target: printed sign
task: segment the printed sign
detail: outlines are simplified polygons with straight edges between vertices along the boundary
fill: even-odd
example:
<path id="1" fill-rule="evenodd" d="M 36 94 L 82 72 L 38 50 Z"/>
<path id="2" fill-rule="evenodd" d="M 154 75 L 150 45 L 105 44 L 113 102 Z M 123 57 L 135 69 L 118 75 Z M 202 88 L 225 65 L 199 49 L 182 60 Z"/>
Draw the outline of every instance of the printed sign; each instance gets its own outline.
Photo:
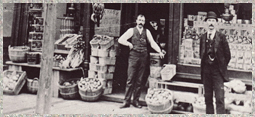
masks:
<path id="1" fill-rule="evenodd" d="M 106 35 L 116 37 L 120 36 L 120 25 L 121 11 L 119 10 L 108 9 L 104 9 L 104 12 L 103 17 L 100 21 L 100 26 L 95 25 L 95 34 Z"/>

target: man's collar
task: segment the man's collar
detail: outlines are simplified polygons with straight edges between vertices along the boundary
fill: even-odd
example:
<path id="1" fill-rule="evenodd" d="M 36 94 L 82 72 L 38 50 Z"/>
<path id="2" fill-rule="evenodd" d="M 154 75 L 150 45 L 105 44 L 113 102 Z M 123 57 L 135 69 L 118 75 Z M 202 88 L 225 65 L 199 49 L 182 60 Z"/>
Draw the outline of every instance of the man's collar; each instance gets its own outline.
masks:
<path id="1" fill-rule="evenodd" d="M 210 33 L 214 35 L 216 33 L 216 29 L 215 29 L 211 31 L 209 29 L 208 31 L 208 35 Z"/>
<path id="2" fill-rule="evenodd" d="M 140 28 L 137 26 L 135 27 L 139 30 L 142 30 L 143 28 L 144 27 Z"/>

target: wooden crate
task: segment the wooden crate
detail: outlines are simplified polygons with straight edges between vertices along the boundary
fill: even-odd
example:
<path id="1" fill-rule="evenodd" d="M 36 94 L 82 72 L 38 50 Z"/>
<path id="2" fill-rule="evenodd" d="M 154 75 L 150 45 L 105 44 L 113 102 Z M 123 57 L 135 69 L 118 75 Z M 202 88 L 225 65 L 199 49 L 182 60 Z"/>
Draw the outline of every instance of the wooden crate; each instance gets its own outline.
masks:
<path id="1" fill-rule="evenodd" d="M 167 86 L 174 86 L 183 87 L 192 88 L 196 88 L 198 89 L 198 93 L 187 92 L 183 91 L 176 91 L 172 90 L 174 95 L 174 99 L 177 101 L 181 102 L 192 103 L 195 101 L 195 97 L 199 96 L 203 96 L 204 92 L 203 94 L 203 84 L 192 83 L 186 82 L 174 81 L 170 82 L 158 81 L 159 88 L 167 88 Z"/>
<path id="2" fill-rule="evenodd" d="M 14 95 L 18 95 L 20 91 L 24 85 L 26 81 L 27 80 L 25 80 L 27 76 L 26 77 L 26 72 L 24 71 L 17 71 L 18 74 L 21 74 L 17 82 L 17 84 L 16 84 L 14 89 L 12 90 L 7 90 L 3 89 L 3 93 L 5 94 Z M 14 71 L 7 70 L 3 72 L 4 75 L 8 73 L 8 72 L 12 72 Z"/>

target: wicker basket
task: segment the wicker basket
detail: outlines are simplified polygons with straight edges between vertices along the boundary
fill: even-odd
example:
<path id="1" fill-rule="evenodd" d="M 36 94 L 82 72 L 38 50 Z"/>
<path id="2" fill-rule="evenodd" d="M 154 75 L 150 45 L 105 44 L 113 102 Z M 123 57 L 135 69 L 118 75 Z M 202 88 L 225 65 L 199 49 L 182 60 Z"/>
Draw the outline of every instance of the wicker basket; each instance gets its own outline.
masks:
<path id="1" fill-rule="evenodd" d="M 80 88 L 80 85 L 82 84 L 78 83 L 79 93 L 81 97 L 82 100 L 87 101 L 94 101 L 98 100 L 103 93 L 104 92 L 103 85 L 102 81 L 98 80 L 101 82 L 100 88 L 99 86 L 97 90 L 87 90 Z"/>
<path id="2" fill-rule="evenodd" d="M 9 45 L 8 49 L 9 55 L 10 60 L 14 62 L 24 62 L 28 61 L 26 59 L 26 53 L 29 52 L 29 47 L 25 46 L 18 46 L 10 47 Z"/>
<path id="3" fill-rule="evenodd" d="M 168 114 L 172 111 L 174 103 L 173 102 L 173 95 L 170 100 L 168 100 L 161 104 L 154 104 L 149 102 L 147 96 L 145 98 L 146 103 L 148 107 L 148 110 L 153 114 Z M 156 90 L 165 90 L 169 91 L 170 90 L 164 89 L 153 89 Z M 172 91 L 171 94 L 173 94 Z"/>
<path id="4" fill-rule="evenodd" d="M 78 89 L 78 85 L 76 84 L 75 84 L 68 86 L 63 86 L 63 84 L 59 84 L 60 95 L 61 95 L 63 99 L 74 99 L 79 97 Z M 76 82 L 80 79 L 78 78 L 74 78 L 76 79 L 72 79 L 68 80 L 68 82 L 72 81 Z"/>
<path id="5" fill-rule="evenodd" d="M 39 85 L 38 82 L 38 78 L 32 79 L 27 78 L 27 88 L 29 92 L 33 93 L 37 93 Z"/>

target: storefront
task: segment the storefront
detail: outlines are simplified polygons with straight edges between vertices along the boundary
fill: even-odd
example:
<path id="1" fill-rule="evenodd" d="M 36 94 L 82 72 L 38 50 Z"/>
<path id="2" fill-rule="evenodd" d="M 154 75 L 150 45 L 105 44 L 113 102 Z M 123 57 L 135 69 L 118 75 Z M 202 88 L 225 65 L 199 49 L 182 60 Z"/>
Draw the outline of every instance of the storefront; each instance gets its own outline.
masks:
<path id="1" fill-rule="evenodd" d="M 64 70 L 56 66 L 53 68 L 54 72 L 54 76 L 61 79 L 54 81 L 55 83 L 62 82 L 70 78 L 75 78 L 84 76 L 87 77 L 91 75 L 92 66 L 90 66 L 93 60 L 106 56 L 100 55 L 94 56 L 93 47 L 90 41 L 94 38 L 94 35 L 107 35 L 114 38 L 114 43 L 110 49 L 115 52 L 112 57 L 117 61 L 113 64 L 107 65 L 116 68 L 109 72 L 111 78 L 107 78 L 108 92 L 107 94 L 124 93 L 127 76 L 128 55 L 129 51 L 128 48 L 118 44 L 116 40 L 129 28 L 135 26 L 135 20 L 137 15 L 141 13 L 145 15 L 146 19 L 146 27 L 150 27 L 150 20 L 157 20 L 160 27 L 161 39 L 161 43 L 167 43 L 163 49 L 167 52 L 165 59 L 162 60 L 164 64 L 176 64 L 176 74 L 172 81 L 177 81 L 191 83 L 201 84 L 200 71 L 199 42 L 199 37 L 206 32 L 205 18 L 208 11 L 213 11 L 218 15 L 218 31 L 226 34 L 229 42 L 232 57 L 228 69 L 230 79 L 238 79 L 243 81 L 246 85 L 249 91 L 252 87 L 252 59 L 251 55 L 252 47 L 252 30 L 251 26 L 252 12 L 252 4 L 248 3 L 233 4 L 213 3 L 157 3 L 153 4 L 133 3 L 105 3 L 103 16 L 99 23 L 91 21 L 97 19 L 90 16 L 95 12 L 94 7 L 91 3 L 77 4 L 79 3 L 57 4 L 55 48 L 54 55 L 66 57 L 70 51 L 66 47 L 57 43 L 65 34 L 79 34 L 83 36 L 81 41 L 85 42 L 83 63 L 80 65 L 84 69 L 84 73 L 78 68 Z M 10 40 L 5 40 L 6 43 L 10 42 L 10 45 L 17 46 L 26 45 L 30 47 L 32 51 L 40 51 L 42 47 L 43 33 L 43 23 L 45 15 L 43 11 L 43 4 L 15 4 L 14 6 L 12 27 Z M 7 62 L 6 64 L 10 66 L 17 66 L 13 69 L 21 69 L 27 72 L 28 78 L 32 78 L 39 77 L 40 65 L 25 65 L 21 63 L 13 63 Z M 233 19 L 229 22 L 219 17 L 227 10 L 232 11 Z M 53 86 L 53 91 L 58 92 L 57 86 Z M 165 85 L 171 81 L 163 81 Z M 184 85 L 184 89 L 181 88 L 177 90 L 187 90 Z M 58 96 L 58 94 L 53 95 Z"/>

